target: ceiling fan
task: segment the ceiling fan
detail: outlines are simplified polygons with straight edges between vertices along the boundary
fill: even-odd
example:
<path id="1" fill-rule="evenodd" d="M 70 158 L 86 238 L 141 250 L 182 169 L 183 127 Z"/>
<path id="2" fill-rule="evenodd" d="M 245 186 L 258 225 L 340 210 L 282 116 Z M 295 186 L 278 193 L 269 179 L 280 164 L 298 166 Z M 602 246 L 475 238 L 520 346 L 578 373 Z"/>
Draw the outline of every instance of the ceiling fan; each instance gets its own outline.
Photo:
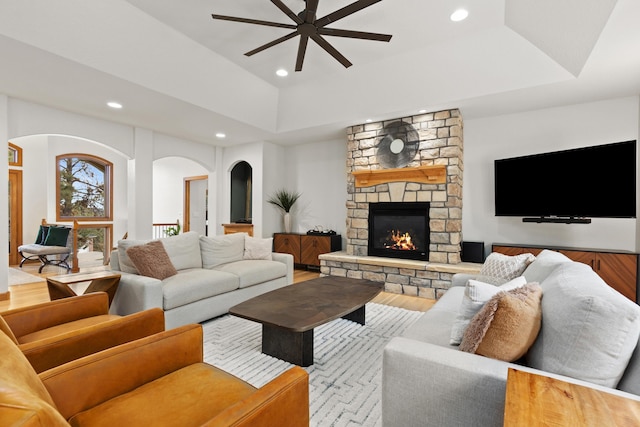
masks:
<path id="1" fill-rule="evenodd" d="M 302 12 L 296 14 L 280 0 L 270 0 L 296 24 L 288 24 L 252 19 L 212 14 L 212 19 L 217 19 L 290 29 L 294 31 L 244 54 L 250 56 L 297 36 L 300 35 L 295 70 L 301 72 L 309 38 L 315 42 L 345 67 L 349 67 L 353 64 L 321 36 L 332 36 L 388 42 L 392 36 L 384 34 L 327 28 L 325 26 L 374 4 L 382 0 L 359 0 L 316 20 L 316 13 L 319 0 L 305 0 L 306 6 Z"/>

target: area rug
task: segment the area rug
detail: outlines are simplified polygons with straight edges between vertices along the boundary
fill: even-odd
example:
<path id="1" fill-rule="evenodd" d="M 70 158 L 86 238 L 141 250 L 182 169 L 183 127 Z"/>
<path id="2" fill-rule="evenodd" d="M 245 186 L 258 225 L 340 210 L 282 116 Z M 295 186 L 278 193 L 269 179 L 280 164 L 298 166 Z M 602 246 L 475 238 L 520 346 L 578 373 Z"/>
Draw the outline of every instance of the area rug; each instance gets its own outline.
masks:
<path id="1" fill-rule="evenodd" d="M 338 319 L 316 328 L 314 332 L 314 364 L 306 369 L 309 374 L 310 425 L 322 427 L 363 426 L 381 426 L 381 384 L 382 350 L 391 338 L 399 335 L 424 313 L 369 302 L 366 306 L 366 326 L 342 319 Z M 235 316 L 226 315 L 204 323 L 204 356 L 206 361 L 246 381 L 256 387 L 260 387 L 294 365 L 261 353 L 261 325 Z"/>
<path id="2" fill-rule="evenodd" d="M 46 280 L 41 277 L 26 273 L 16 268 L 10 267 L 8 269 L 8 286 L 17 285 L 31 283 L 40 282 Z"/>

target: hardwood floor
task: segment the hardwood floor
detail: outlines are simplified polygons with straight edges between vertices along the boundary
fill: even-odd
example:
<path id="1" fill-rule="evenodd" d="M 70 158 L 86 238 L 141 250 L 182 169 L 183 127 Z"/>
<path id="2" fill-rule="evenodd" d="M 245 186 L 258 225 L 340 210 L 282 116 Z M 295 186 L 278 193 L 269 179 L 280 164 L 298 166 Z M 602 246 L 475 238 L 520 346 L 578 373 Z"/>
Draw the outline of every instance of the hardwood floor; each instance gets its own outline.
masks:
<path id="1" fill-rule="evenodd" d="M 9 288 L 10 294 L 9 300 L 4 301 L 0 301 L 0 312 L 15 308 L 41 303 L 50 300 L 47 288 L 46 281 L 34 283 L 10 286 Z M 426 311 L 436 302 L 433 300 L 385 292 L 382 292 L 371 302 L 393 306 L 415 311 Z M 37 271 L 39 264 L 27 265 L 26 263 L 23 267 L 24 272 L 45 278 L 49 276 L 59 275 L 64 273 L 63 269 L 46 268 L 48 269 L 40 275 Z M 316 271 L 300 270 L 296 269 L 294 272 L 294 284 L 315 278 L 320 274 Z M 97 267 L 89 269 L 81 269 L 81 272 L 85 272 L 108 269 L 107 267 Z"/>

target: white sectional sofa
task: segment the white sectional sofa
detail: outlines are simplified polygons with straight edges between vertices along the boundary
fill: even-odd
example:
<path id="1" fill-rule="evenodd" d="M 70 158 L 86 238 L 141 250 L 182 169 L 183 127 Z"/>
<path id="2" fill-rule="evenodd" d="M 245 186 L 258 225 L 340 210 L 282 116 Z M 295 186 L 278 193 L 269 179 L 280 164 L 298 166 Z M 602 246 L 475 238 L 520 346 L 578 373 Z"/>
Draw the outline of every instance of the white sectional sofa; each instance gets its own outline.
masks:
<path id="1" fill-rule="evenodd" d="M 111 253 L 110 268 L 121 273 L 121 279 L 110 310 L 114 314 L 124 315 L 156 307 L 164 309 L 166 329 L 190 323 L 198 323 L 226 313 L 230 307 L 261 294 L 293 283 L 293 258 L 290 254 L 271 253 L 271 239 L 257 239 L 242 233 L 211 237 L 201 236 L 194 232 L 188 232 L 179 235 L 160 239 L 177 273 L 162 280 L 140 274 L 127 254 L 128 248 L 149 243 L 151 241 L 129 240 L 119 240 L 117 249 Z"/>
<path id="2" fill-rule="evenodd" d="M 611 288 L 587 265 L 571 261 L 560 253 L 545 250 L 522 272 L 527 282 L 538 282 L 542 290 L 541 308 L 542 318 L 538 335 L 526 356 L 512 363 L 462 351 L 455 345 L 450 344 L 452 327 L 459 313 L 469 275 L 455 275 L 450 289 L 413 325 L 400 337 L 393 338 L 384 349 L 383 360 L 382 418 L 384 427 L 437 426 L 503 426 L 507 372 L 510 367 L 585 385 L 640 401 L 640 350 L 637 346 L 640 335 L 640 307 Z"/>

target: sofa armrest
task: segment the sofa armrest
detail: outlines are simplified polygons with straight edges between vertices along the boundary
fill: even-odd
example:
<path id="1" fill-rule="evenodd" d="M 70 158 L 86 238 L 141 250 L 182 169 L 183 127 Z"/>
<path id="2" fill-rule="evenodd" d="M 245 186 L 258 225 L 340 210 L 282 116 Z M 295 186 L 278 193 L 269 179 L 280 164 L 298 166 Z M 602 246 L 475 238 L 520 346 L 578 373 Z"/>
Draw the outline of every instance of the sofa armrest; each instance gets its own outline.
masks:
<path id="1" fill-rule="evenodd" d="M 293 274 L 294 276 L 294 259 L 292 254 L 272 252 L 272 259 L 275 261 L 281 262 L 285 264 L 287 269 L 287 285 L 292 284 L 294 279 Z"/>
<path id="2" fill-rule="evenodd" d="M 464 287 L 469 279 L 475 279 L 479 276 L 476 274 L 461 273 L 457 273 L 452 276 L 451 284 L 452 288 L 454 286 L 460 286 Z"/>
<path id="3" fill-rule="evenodd" d="M 67 419 L 80 412 L 93 407 L 182 368 L 197 363 L 203 363 L 203 340 L 202 325 L 191 324 L 160 333 L 99 352 L 48 370 L 39 374 L 40 378 L 47 389 L 62 416 Z"/>
<path id="4" fill-rule="evenodd" d="M 23 336 L 41 330 L 65 323 L 81 319 L 95 316 L 108 314 L 109 310 L 109 304 L 108 295 L 103 292 L 97 292 L 74 297 L 66 298 L 6 311 L 1 314 L 15 336 L 18 340 Z"/>
<path id="5" fill-rule="evenodd" d="M 518 367 L 516 365 L 463 352 L 453 348 L 448 348 L 396 336 L 389 342 L 383 351 L 382 396 L 382 422 L 385 427 L 435 426 L 439 427 L 473 425 L 488 427 L 503 425 L 503 417 L 508 367 Z"/>
<path id="6" fill-rule="evenodd" d="M 232 426 L 237 427 L 268 427 L 272 426 L 287 427 L 309 427 L 309 398 L 308 375 L 306 371 L 298 366 L 294 366 L 259 389 L 253 394 L 226 409 L 204 425 L 210 427 Z"/>
<path id="7" fill-rule="evenodd" d="M 164 331 L 164 313 L 159 307 L 91 326 L 46 339 L 19 345 L 21 350 L 38 373 L 82 357 L 128 342 Z"/>
<path id="8" fill-rule="evenodd" d="M 127 315 L 153 308 L 159 308 L 164 309 L 163 304 L 163 296 L 162 281 L 154 278 L 130 273 L 121 272 L 121 276 L 118 288 L 114 297 L 110 310 L 111 314 Z"/>

